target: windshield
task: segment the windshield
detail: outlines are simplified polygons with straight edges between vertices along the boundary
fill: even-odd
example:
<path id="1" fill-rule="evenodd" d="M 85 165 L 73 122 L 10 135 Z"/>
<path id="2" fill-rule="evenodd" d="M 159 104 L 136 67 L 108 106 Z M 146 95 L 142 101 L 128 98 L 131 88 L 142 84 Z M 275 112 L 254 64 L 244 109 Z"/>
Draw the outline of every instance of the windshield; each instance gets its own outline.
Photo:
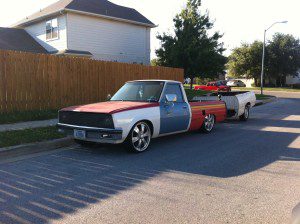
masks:
<path id="1" fill-rule="evenodd" d="M 164 82 L 152 82 L 148 81 L 146 82 L 131 82 L 127 83 L 112 97 L 111 101 L 128 101 L 147 102 L 158 102 L 164 86 Z"/>

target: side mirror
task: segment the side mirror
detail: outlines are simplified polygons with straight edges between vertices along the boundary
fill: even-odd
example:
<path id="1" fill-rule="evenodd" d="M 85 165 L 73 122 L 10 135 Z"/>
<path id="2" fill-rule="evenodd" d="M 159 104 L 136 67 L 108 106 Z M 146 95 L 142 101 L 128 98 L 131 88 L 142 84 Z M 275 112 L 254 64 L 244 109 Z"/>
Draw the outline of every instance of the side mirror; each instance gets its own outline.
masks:
<path id="1" fill-rule="evenodd" d="M 218 95 L 219 101 L 222 101 L 222 95 L 220 94 Z"/>
<path id="2" fill-rule="evenodd" d="M 166 97 L 166 101 L 169 102 L 177 102 L 177 95 L 175 94 L 167 94 Z"/>
<path id="3" fill-rule="evenodd" d="M 109 93 L 107 96 L 107 101 L 110 101 L 112 97 Z"/>

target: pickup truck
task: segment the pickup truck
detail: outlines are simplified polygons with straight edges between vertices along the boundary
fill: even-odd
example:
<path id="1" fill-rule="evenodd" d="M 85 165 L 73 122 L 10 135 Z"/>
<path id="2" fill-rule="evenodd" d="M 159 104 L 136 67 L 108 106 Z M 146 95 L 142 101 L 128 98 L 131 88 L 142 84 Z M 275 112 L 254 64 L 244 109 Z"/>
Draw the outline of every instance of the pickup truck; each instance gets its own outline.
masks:
<path id="1" fill-rule="evenodd" d="M 80 106 L 75 106 L 63 109 L 59 111 L 59 121 L 58 126 L 59 130 L 73 136 L 76 141 L 81 144 L 85 144 L 89 142 L 117 144 L 124 143 L 132 151 L 138 153 L 143 152 L 148 149 L 152 138 L 185 132 L 199 130 L 209 133 L 213 130 L 215 123 L 224 121 L 226 117 L 226 107 L 224 102 L 218 100 L 203 102 L 198 101 L 188 102 L 182 83 L 174 81 L 160 80 L 143 80 L 127 82 L 108 102 L 104 102 Z"/>
<path id="2" fill-rule="evenodd" d="M 231 91 L 231 87 L 228 86 L 223 84 L 223 82 L 219 81 L 215 82 L 210 82 L 206 84 L 208 85 L 198 85 L 194 86 L 194 90 L 201 90 L 208 91 L 225 92 L 229 92 Z"/>

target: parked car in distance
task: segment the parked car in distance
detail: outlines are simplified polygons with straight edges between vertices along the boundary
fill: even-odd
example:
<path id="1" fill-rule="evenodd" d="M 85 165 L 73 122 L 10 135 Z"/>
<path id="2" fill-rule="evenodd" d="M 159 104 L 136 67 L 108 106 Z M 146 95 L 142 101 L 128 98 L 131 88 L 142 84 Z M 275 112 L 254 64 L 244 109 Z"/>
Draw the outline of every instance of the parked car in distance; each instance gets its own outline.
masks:
<path id="1" fill-rule="evenodd" d="M 227 85 L 231 87 L 246 87 L 246 84 L 240 80 L 231 80 L 227 82 Z"/>
<path id="2" fill-rule="evenodd" d="M 195 100 L 189 103 L 182 83 L 174 81 L 158 80 L 129 81 L 107 102 L 96 103 L 91 105 L 75 106 L 63 109 L 59 111 L 59 122 L 57 126 L 61 132 L 64 132 L 71 136 L 81 144 L 85 144 L 89 142 L 108 143 L 114 144 L 125 143 L 130 150 L 137 153 L 142 152 L 148 149 L 152 138 L 179 133 L 191 131 L 201 130 L 206 133 L 210 133 L 213 129 L 216 123 L 224 121 L 226 117 L 226 107 L 224 102 L 219 100 L 215 100 L 204 102 Z"/>
<path id="3" fill-rule="evenodd" d="M 218 81 L 214 82 L 210 82 L 206 84 L 208 85 L 197 85 L 193 88 L 196 90 L 212 91 L 223 92 L 229 92 L 231 91 L 231 87 L 227 86 L 223 81 Z"/>

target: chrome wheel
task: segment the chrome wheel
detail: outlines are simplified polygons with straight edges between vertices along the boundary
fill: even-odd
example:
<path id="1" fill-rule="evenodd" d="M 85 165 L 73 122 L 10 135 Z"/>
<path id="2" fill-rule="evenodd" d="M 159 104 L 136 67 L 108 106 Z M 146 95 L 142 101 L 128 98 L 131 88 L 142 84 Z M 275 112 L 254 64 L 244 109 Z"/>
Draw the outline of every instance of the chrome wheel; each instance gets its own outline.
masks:
<path id="1" fill-rule="evenodd" d="M 143 122 L 139 122 L 141 123 L 136 124 L 132 131 L 131 138 L 132 145 L 135 151 L 136 150 L 138 152 L 142 152 L 146 150 L 148 147 L 150 143 L 151 139 L 151 131 L 147 123 Z"/>
<path id="2" fill-rule="evenodd" d="M 208 114 L 205 118 L 203 129 L 204 127 L 204 131 L 209 132 L 211 132 L 213 128 L 215 123 L 215 119 L 214 115 L 209 114 L 209 116 Z"/>

